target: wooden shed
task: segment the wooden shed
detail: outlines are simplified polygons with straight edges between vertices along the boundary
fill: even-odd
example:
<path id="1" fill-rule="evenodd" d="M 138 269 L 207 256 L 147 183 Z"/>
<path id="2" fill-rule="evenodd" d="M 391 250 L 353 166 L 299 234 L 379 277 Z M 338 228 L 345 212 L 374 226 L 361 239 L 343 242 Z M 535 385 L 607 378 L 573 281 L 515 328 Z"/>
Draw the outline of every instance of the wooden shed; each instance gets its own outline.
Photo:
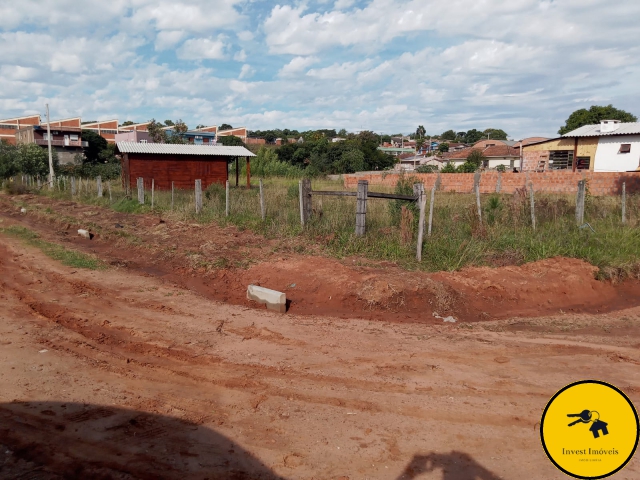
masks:
<path id="1" fill-rule="evenodd" d="M 156 189 L 163 190 L 170 190 L 173 181 L 175 188 L 193 189 L 196 178 L 201 180 L 203 189 L 214 183 L 225 184 L 228 179 L 229 163 L 235 161 L 236 185 L 238 185 L 238 158 L 243 157 L 247 158 L 247 186 L 250 187 L 250 157 L 256 156 L 251 152 L 242 146 L 162 144 L 151 143 L 117 142 L 117 149 L 120 155 L 124 182 L 132 189 L 136 188 L 138 178 L 143 178 L 145 187 L 149 188 L 153 179 Z"/>

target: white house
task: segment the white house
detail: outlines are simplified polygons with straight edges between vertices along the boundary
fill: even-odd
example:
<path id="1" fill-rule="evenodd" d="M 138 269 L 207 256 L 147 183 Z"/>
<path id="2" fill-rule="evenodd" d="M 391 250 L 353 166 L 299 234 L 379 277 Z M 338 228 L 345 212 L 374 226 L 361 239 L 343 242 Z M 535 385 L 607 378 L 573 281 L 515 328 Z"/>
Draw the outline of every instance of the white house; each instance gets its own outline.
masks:
<path id="1" fill-rule="evenodd" d="M 622 123 L 617 120 L 603 120 L 600 124 L 592 125 L 586 125 L 568 133 L 562 136 L 567 138 L 584 139 L 588 137 L 597 138 L 597 145 L 593 162 L 592 170 L 596 172 L 623 172 L 640 170 L 640 122 L 630 123 Z"/>

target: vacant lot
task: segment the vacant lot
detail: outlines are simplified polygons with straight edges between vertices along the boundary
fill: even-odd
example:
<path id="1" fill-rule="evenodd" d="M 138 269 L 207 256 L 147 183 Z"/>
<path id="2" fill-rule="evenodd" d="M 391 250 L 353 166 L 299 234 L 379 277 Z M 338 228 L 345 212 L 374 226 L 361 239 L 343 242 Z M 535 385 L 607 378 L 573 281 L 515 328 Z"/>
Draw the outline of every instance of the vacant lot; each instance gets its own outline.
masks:
<path id="1" fill-rule="evenodd" d="M 296 237 L 265 237 L 248 230 L 146 214 L 131 214 L 45 197 L 0 195 L 0 379 L 0 471 L 5 478 L 137 478 L 470 479 L 564 478 L 543 455 L 536 424 L 548 399 L 565 384 L 587 378 L 606 380 L 623 389 L 637 405 L 640 400 L 640 328 L 639 285 L 632 280 L 614 284 L 593 279 L 597 269 L 580 260 L 556 258 L 520 266 L 470 268 L 453 273 L 412 272 L 370 257 L 329 257 L 324 249 Z M 243 299 L 248 282 L 285 290 L 292 303 L 287 315 L 272 314 Z M 640 477 L 640 464 L 635 460 L 615 478 L 631 479 Z M 75 231 L 84 226 L 96 233 L 92 240 L 77 238 Z M 455 317 L 456 323 L 447 323 L 433 315 Z"/>

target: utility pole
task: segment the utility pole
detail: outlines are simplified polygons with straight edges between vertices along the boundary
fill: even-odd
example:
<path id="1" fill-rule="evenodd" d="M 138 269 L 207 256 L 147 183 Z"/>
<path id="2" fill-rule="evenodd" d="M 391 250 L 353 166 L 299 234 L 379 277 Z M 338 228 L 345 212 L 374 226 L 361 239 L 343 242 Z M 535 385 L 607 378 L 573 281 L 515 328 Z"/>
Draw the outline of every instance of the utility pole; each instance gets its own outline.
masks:
<path id="1" fill-rule="evenodd" d="M 52 155 L 52 145 L 50 125 L 49 105 L 46 103 L 47 127 L 48 148 L 49 162 L 49 189 L 53 189 L 54 183 L 54 175 Z"/>

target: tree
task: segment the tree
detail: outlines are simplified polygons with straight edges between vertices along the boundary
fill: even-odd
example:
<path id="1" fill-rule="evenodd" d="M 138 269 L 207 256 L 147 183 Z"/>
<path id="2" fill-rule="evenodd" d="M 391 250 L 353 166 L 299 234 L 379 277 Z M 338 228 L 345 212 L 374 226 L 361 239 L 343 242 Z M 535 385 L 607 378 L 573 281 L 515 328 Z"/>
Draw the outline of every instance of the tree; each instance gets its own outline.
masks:
<path id="1" fill-rule="evenodd" d="M 164 122 L 165 126 L 173 126 L 175 125 L 173 121 L 171 120 L 165 120 Z"/>
<path id="2" fill-rule="evenodd" d="M 486 160 L 486 158 L 481 150 L 476 149 L 472 149 L 470 153 L 467 155 L 466 160 L 464 164 L 458 167 L 457 171 L 461 173 L 472 173 L 482 166 Z"/>
<path id="3" fill-rule="evenodd" d="M 464 134 L 464 143 L 470 144 L 474 144 L 482 139 L 484 135 L 483 132 L 481 132 L 475 129 L 471 129 Z"/>
<path id="4" fill-rule="evenodd" d="M 119 126 L 126 126 L 133 125 L 136 123 L 132 121 L 126 121 Z"/>
<path id="5" fill-rule="evenodd" d="M 85 161 L 89 163 L 98 163 L 102 161 L 100 157 L 101 153 L 108 148 L 108 141 L 105 139 L 96 132 L 91 130 L 81 130 L 81 136 L 82 140 L 88 142 L 88 146 L 84 150 L 86 160 Z"/>
<path id="6" fill-rule="evenodd" d="M 439 170 L 438 169 L 435 165 L 421 165 L 415 169 L 416 173 L 435 173 Z"/>
<path id="7" fill-rule="evenodd" d="M 446 162 L 448 163 L 441 169 L 441 173 L 456 173 L 457 170 L 454 164 L 450 162 Z"/>
<path id="8" fill-rule="evenodd" d="M 345 138 L 347 136 L 347 132 L 346 129 L 342 128 L 337 132 L 337 136 L 343 138 Z"/>
<path id="9" fill-rule="evenodd" d="M 46 177 L 49 173 L 49 164 L 48 151 L 34 143 L 27 144 L 23 144 L 18 147 L 19 152 L 18 167 L 19 171 L 27 175 Z M 53 149 L 53 160 L 54 170 L 58 170 L 58 159 L 57 152 Z"/>
<path id="10" fill-rule="evenodd" d="M 229 124 L 223 123 L 219 128 L 219 130 L 230 130 L 234 128 Z"/>
<path id="11" fill-rule="evenodd" d="M 245 146 L 245 145 L 241 138 L 238 137 L 233 135 L 229 135 L 231 136 L 219 136 L 218 139 L 218 143 L 219 143 L 225 146 Z"/>
<path id="12" fill-rule="evenodd" d="M 335 167 L 336 173 L 355 173 L 364 169 L 365 159 L 364 153 L 355 148 L 352 148 L 343 152 L 338 162 L 336 162 Z"/>
<path id="13" fill-rule="evenodd" d="M 580 109 L 573 112 L 566 121 L 564 126 L 561 127 L 558 132 L 560 135 L 564 135 L 572 131 L 585 125 L 598 124 L 603 120 L 618 120 L 622 122 L 637 122 L 637 117 L 631 113 L 615 108 L 611 105 L 606 106 L 591 106 L 589 110 L 585 109 Z"/>
<path id="14" fill-rule="evenodd" d="M 426 131 L 423 125 L 419 125 L 417 129 L 416 130 L 416 137 L 420 138 L 424 138 Z"/>
<path id="15" fill-rule="evenodd" d="M 166 143 L 167 139 L 167 134 L 162 123 L 157 122 L 155 119 L 151 119 L 151 120 L 147 126 L 147 130 L 151 139 L 152 139 L 154 143 Z"/>
<path id="16" fill-rule="evenodd" d="M 417 150 L 421 150 L 425 142 L 424 138 L 418 138 L 416 141 L 416 146 Z"/>
<path id="17" fill-rule="evenodd" d="M 452 130 L 447 130 L 440 136 L 442 140 L 446 140 L 455 141 L 457 137 L 456 132 L 455 132 Z"/>
<path id="18" fill-rule="evenodd" d="M 17 147 L 8 143 L 4 140 L 0 140 L 0 178 L 6 179 L 18 173 L 19 169 L 19 152 Z"/>
<path id="19" fill-rule="evenodd" d="M 440 143 L 438 146 L 438 152 L 441 153 L 445 153 L 449 151 L 449 143 L 443 142 L 445 143 Z"/>
<path id="20" fill-rule="evenodd" d="M 273 132 L 267 132 L 264 136 L 265 142 L 270 144 L 275 142 L 273 141 L 275 141 L 277 137 L 276 136 Z"/>
<path id="21" fill-rule="evenodd" d="M 489 128 L 487 129 L 486 129 L 482 132 L 484 136 L 491 139 L 500 140 L 507 140 L 508 136 L 507 133 L 500 129 L 497 129 Z"/>
<path id="22" fill-rule="evenodd" d="M 188 130 L 188 126 L 180 119 L 173 123 L 173 127 L 169 131 L 166 136 L 166 142 L 173 144 L 185 144 L 189 141 L 185 138 L 185 134 Z"/>

